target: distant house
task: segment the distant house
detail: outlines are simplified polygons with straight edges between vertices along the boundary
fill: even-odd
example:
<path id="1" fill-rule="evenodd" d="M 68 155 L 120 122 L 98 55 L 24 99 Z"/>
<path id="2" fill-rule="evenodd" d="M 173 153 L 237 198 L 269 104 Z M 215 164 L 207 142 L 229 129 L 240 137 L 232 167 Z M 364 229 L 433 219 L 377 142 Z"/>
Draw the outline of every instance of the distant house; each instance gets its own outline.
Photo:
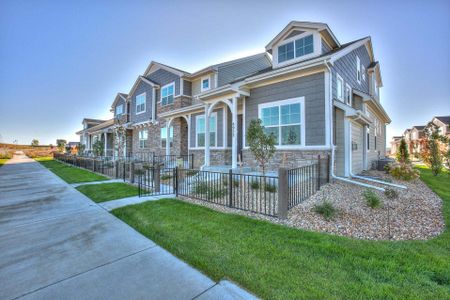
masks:
<path id="1" fill-rule="evenodd" d="M 285 162 L 288 166 L 297 166 L 302 162 L 330 155 L 334 160 L 333 170 L 337 175 L 349 176 L 370 168 L 373 162 L 385 156 L 386 144 L 386 127 L 391 121 L 383 107 L 378 90 L 383 86 L 380 63 L 375 59 L 371 37 L 366 37 L 343 44 L 339 41 L 327 24 L 293 21 L 269 41 L 262 53 L 212 65 L 191 73 L 157 62 L 151 62 L 142 75 L 137 76 L 136 81 L 128 93 L 118 93 L 110 106 L 115 118 L 107 121 L 83 119 L 83 130 L 79 131 L 80 142 L 86 145 L 87 151 L 91 150 L 95 139 L 103 139 L 105 146 L 105 155 L 118 156 L 118 142 L 125 149 L 125 155 L 137 156 L 141 153 L 152 153 L 160 155 L 194 155 L 194 166 L 206 168 L 225 166 L 236 168 L 240 159 L 244 165 L 252 167 L 257 166 L 246 140 L 246 132 L 251 120 L 261 119 L 267 134 L 273 134 L 276 140 L 276 153 L 269 165 L 270 170 Z M 126 129 L 126 137 L 119 142 L 114 137 L 114 129 L 123 125 Z"/>
<path id="2" fill-rule="evenodd" d="M 395 155 L 397 152 L 401 141 L 403 137 L 401 136 L 393 136 L 390 143 L 391 144 L 390 153 L 391 156 Z"/>
<path id="3" fill-rule="evenodd" d="M 78 142 L 68 142 L 66 145 L 66 149 L 70 149 L 70 152 L 73 154 L 77 153 L 77 148 L 80 143 Z"/>

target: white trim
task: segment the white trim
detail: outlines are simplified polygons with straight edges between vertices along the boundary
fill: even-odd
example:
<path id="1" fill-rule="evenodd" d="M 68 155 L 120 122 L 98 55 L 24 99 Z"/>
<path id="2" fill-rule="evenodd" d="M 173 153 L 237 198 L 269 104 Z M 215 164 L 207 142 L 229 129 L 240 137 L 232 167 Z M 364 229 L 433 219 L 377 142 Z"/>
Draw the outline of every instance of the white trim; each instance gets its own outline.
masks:
<path id="1" fill-rule="evenodd" d="M 246 146 L 246 97 L 243 97 L 243 112 L 242 129 L 242 148 L 244 149 Z M 241 160 L 243 159 L 241 156 Z"/>
<path id="2" fill-rule="evenodd" d="M 222 112 L 223 110 L 223 143 L 222 141 L 223 145 L 221 146 L 225 147 L 228 146 L 228 141 L 227 137 L 228 129 L 228 111 L 227 106 L 224 106 Z"/>
<path id="3" fill-rule="evenodd" d="M 202 92 L 206 91 L 211 90 L 211 76 L 209 75 L 205 76 L 204 76 L 200 78 L 200 91 Z M 204 80 L 208 80 L 208 88 L 204 88 L 203 86 L 203 82 Z"/>
<path id="4" fill-rule="evenodd" d="M 306 31 L 299 35 L 294 36 L 288 39 L 284 40 L 280 43 L 275 45 L 272 50 L 273 54 L 272 58 L 273 62 L 273 68 L 279 68 L 288 65 L 300 62 L 318 56 L 320 56 L 321 52 L 320 43 L 321 38 L 319 32 L 310 31 Z M 295 41 L 306 37 L 312 35 L 313 39 L 313 52 L 308 54 L 297 57 L 296 52 Z M 279 47 L 293 42 L 294 54 L 294 58 L 286 60 L 282 62 L 278 62 L 278 53 Z"/>
<path id="5" fill-rule="evenodd" d="M 345 102 L 344 97 L 345 99 L 345 87 L 343 78 L 336 72 L 336 98 L 342 102 L 346 103 Z M 339 81 L 340 80 L 342 84 L 341 85 L 341 89 L 342 95 L 339 97 L 338 91 Z"/>
<path id="6" fill-rule="evenodd" d="M 182 76 L 189 75 L 189 73 L 183 71 L 177 70 L 169 66 L 164 65 L 155 61 L 151 61 L 149 65 L 144 73 L 145 77 L 146 76 L 152 73 L 153 73 L 159 69 L 163 69 L 177 75 L 181 77 Z M 153 66 L 156 66 L 157 68 L 151 72 L 150 71 Z"/>
<path id="7" fill-rule="evenodd" d="M 361 62 L 359 56 L 356 56 L 356 79 L 359 84 L 361 84 L 361 76 L 362 78 L 361 69 Z"/>
<path id="8" fill-rule="evenodd" d="M 205 131 L 204 133 L 206 137 L 206 117 L 207 116 L 202 114 L 200 115 L 195 116 L 196 123 L 195 124 L 195 148 L 198 149 L 204 149 L 206 145 L 202 147 L 203 146 L 198 146 L 198 136 L 197 132 L 198 120 L 200 118 L 204 118 L 205 120 Z M 208 119 L 212 117 L 216 118 L 215 119 L 215 146 L 210 146 L 210 148 L 217 147 L 218 135 L 218 126 L 217 112 L 211 112 L 213 113 L 209 114 Z M 205 144 L 206 142 L 206 138 L 205 139 Z M 210 132 L 211 134 L 211 130 L 210 128 Z"/>
<path id="9" fill-rule="evenodd" d="M 139 115 L 145 113 L 146 111 L 147 105 L 146 101 L 147 102 L 146 92 L 144 92 L 140 94 L 135 96 L 135 115 Z M 138 106 L 137 101 L 137 97 L 141 97 L 139 96 L 144 96 L 144 103 L 143 101 L 144 106 L 144 110 L 139 112 L 137 110 Z"/>
<path id="10" fill-rule="evenodd" d="M 175 81 L 172 82 L 161 87 L 160 92 L 160 97 L 159 102 L 162 106 L 166 106 L 174 103 L 175 95 Z M 172 97 L 173 95 L 173 99 L 172 103 L 169 103 L 163 104 L 162 101 L 163 96 L 162 95 L 164 89 L 169 87 L 172 86 L 173 86 L 173 92 Z M 166 96 L 168 97 L 171 95 Z"/>
<path id="11" fill-rule="evenodd" d="M 350 105 L 348 106 L 352 107 L 353 99 L 353 95 L 352 88 L 347 82 L 345 85 L 345 90 L 344 94 L 345 104 Z M 349 96 L 349 102 L 347 102 L 347 96 Z M 347 95 L 347 91 L 348 89 L 348 93 Z"/>
<path id="12" fill-rule="evenodd" d="M 279 111 L 279 125 L 277 126 L 279 129 L 279 139 L 277 149 L 290 148 L 294 148 L 301 147 L 306 145 L 306 141 L 305 134 L 306 133 L 305 126 L 306 122 L 305 121 L 305 96 L 299 97 L 294 98 L 271 102 L 264 103 L 258 105 L 258 118 L 261 119 L 262 113 L 262 109 L 270 107 L 286 105 L 300 103 L 300 121 L 299 126 L 300 124 L 301 135 L 300 144 L 295 146 L 291 145 L 281 145 L 282 140 L 281 129 L 284 126 L 290 126 L 288 125 L 281 125 L 281 108 Z M 296 125 L 298 124 L 293 124 Z"/>

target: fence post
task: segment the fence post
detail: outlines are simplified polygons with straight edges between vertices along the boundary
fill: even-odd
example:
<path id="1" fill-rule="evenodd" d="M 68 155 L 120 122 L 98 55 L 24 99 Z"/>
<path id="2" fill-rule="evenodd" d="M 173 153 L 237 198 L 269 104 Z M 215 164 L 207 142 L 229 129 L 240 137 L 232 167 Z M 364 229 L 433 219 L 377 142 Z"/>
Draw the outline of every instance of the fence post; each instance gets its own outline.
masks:
<path id="1" fill-rule="evenodd" d="M 279 168 L 278 173 L 278 217 L 282 219 L 286 219 L 287 217 L 288 209 L 289 193 L 288 180 L 288 176 L 287 169 L 283 168 Z"/>
<path id="2" fill-rule="evenodd" d="M 190 168 L 193 169 L 194 167 L 194 155 L 192 152 L 190 155 L 191 157 Z"/>
<path id="3" fill-rule="evenodd" d="M 319 153 L 318 158 L 317 175 L 318 176 L 317 183 L 317 190 L 320 190 L 321 180 L 321 157 Z"/>
<path id="4" fill-rule="evenodd" d="M 155 192 L 160 192 L 160 168 L 158 164 L 155 168 L 154 166 L 154 174 L 153 178 L 154 182 Z"/>
<path id="5" fill-rule="evenodd" d="M 228 172 L 228 205 L 229 207 L 233 207 L 233 171 L 230 169 Z"/>
<path id="6" fill-rule="evenodd" d="M 123 178 L 124 183 L 126 179 L 126 161 L 124 161 L 123 164 L 123 175 L 122 173 L 123 177 L 122 175 Z"/>
<path id="7" fill-rule="evenodd" d="M 178 178 L 179 174 L 178 170 L 178 166 L 177 165 L 174 169 L 174 191 L 177 198 L 178 196 L 178 183 L 179 185 Z"/>
<path id="8" fill-rule="evenodd" d="M 130 183 L 134 183 L 135 179 L 135 164 L 136 163 L 132 162 L 130 164 Z"/>
<path id="9" fill-rule="evenodd" d="M 119 177 L 119 161 L 117 160 L 114 162 L 115 166 L 115 178 L 118 179 Z"/>

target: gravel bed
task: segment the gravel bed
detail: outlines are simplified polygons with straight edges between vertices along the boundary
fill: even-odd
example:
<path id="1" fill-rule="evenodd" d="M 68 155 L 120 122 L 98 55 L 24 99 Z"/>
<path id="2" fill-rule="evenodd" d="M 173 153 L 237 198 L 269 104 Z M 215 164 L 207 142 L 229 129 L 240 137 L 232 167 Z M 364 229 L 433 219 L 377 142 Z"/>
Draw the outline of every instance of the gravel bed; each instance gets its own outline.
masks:
<path id="1" fill-rule="evenodd" d="M 324 232 L 361 239 L 376 240 L 423 240 L 432 238 L 442 233 L 445 227 L 442 212 L 442 200 L 419 179 L 408 182 L 399 181 L 394 179 L 384 172 L 376 171 L 368 171 L 366 175 L 390 180 L 395 183 L 407 186 L 407 190 L 397 189 L 399 197 L 393 200 L 388 200 L 382 192 L 376 191 L 382 202 L 382 207 L 373 209 L 368 206 L 362 194 L 366 189 L 359 186 L 338 181 L 334 183 L 323 186 L 320 191 L 299 205 L 290 210 L 288 218 L 288 225 L 295 227 L 311 230 Z M 327 221 L 320 215 L 313 211 L 314 206 L 326 200 L 331 202 L 338 211 L 333 220 Z M 390 216 L 388 223 L 388 205 Z"/>
<path id="2" fill-rule="evenodd" d="M 289 211 L 287 220 L 282 220 L 277 218 L 232 208 L 203 201 L 184 197 L 178 197 L 183 201 L 207 207 L 221 212 L 237 214 L 291 227 L 367 240 L 425 240 L 438 236 L 445 228 L 442 212 L 442 200 L 419 179 L 408 182 L 396 180 L 384 172 L 376 171 L 369 171 L 364 174 L 407 186 L 407 190 L 396 189 L 399 193 L 399 198 L 389 201 L 382 192 L 373 190 L 380 198 L 383 206 L 373 209 L 368 206 L 365 199 L 362 195 L 366 188 L 338 181 L 325 185 L 315 194 Z M 332 220 L 328 221 L 313 211 L 314 206 L 323 202 L 325 200 L 331 202 L 338 212 Z M 389 206 L 390 221 L 388 224 L 388 204 Z"/>

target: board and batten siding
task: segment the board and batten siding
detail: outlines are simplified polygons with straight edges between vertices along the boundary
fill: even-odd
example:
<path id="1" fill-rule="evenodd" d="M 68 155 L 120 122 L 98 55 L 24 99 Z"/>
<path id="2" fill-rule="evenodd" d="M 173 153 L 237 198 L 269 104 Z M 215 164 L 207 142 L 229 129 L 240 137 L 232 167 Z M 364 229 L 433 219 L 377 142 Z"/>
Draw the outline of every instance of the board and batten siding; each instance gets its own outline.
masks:
<path id="1" fill-rule="evenodd" d="M 252 89 L 249 96 L 245 102 L 245 132 L 247 129 L 251 120 L 258 119 L 258 105 L 260 104 L 301 97 L 305 97 L 305 120 L 301 120 L 305 127 L 305 144 L 308 146 L 321 146 L 325 145 L 325 99 L 324 72 L 314 74 L 284 81 Z"/>
<path id="2" fill-rule="evenodd" d="M 366 47 L 363 45 L 352 51 L 346 55 L 339 59 L 335 61 L 334 65 L 331 67 L 332 71 L 332 95 L 334 99 L 336 99 L 337 73 L 342 77 L 344 81 L 344 85 L 349 84 L 352 89 L 356 89 L 368 94 L 369 94 L 369 77 L 367 73 L 367 69 L 371 62 L 370 61 L 369 53 L 367 51 Z M 364 65 L 366 72 L 365 77 L 365 81 L 362 77 L 361 82 L 362 83 L 358 83 L 357 78 L 357 56 L 359 57 L 362 65 Z"/>
<path id="3" fill-rule="evenodd" d="M 223 116 L 224 110 L 223 108 L 217 108 L 219 109 L 215 109 L 212 111 L 217 113 L 217 147 L 223 147 L 223 136 L 224 124 L 224 120 Z M 202 115 L 204 115 L 203 111 L 202 113 L 196 113 L 191 115 L 191 123 L 189 127 L 190 135 L 190 148 L 196 148 L 196 117 Z"/>

